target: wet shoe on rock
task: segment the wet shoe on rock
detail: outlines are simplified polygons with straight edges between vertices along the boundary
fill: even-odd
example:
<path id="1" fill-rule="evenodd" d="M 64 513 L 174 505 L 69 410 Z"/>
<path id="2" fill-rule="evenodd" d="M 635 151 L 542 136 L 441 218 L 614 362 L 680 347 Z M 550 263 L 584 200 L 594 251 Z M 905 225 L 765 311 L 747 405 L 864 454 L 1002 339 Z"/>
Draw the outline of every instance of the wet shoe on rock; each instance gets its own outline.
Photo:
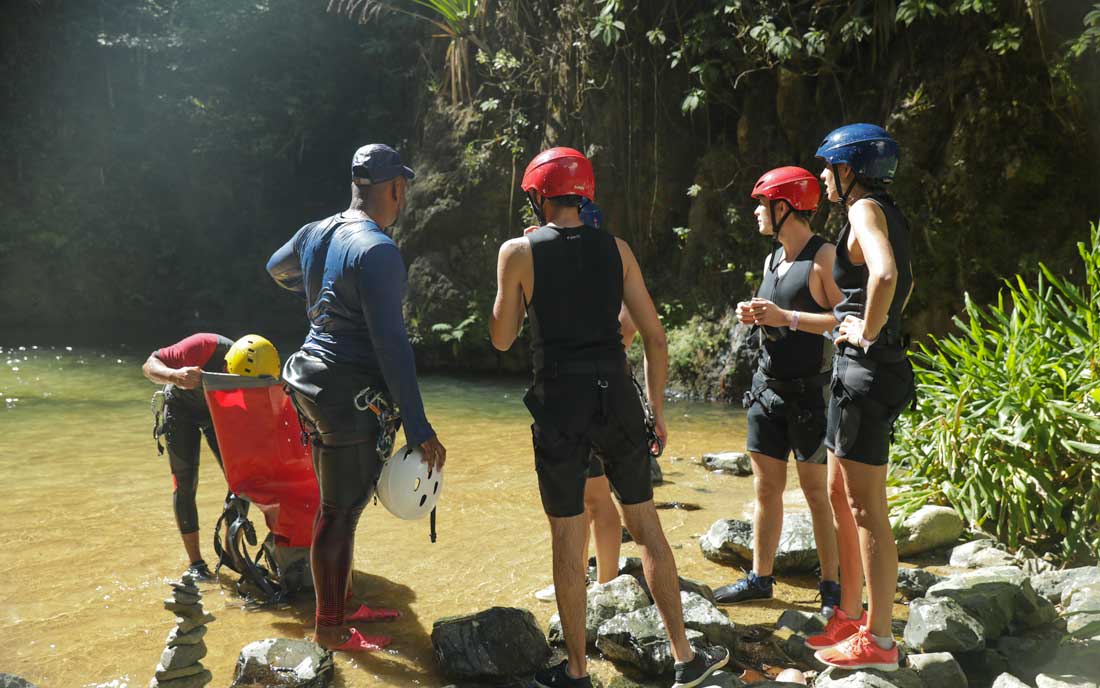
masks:
<path id="1" fill-rule="evenodd" d="M 217 579 L 204 560 L 200 559 L 192 563 L 185 571 L 185 575 L 191 577 L 197 582 L 210 582 Z"/>
<path id="2" fill-rule="evenodd" d="M 541 688 L 592 688 L 592 683 L 589 675 L 579 678 L 575 678 L 569 675 L 567 671 L 568 660 L 563 660 L 559 664 L 539 670 L 534 675 L 534 683 Z"/>
<path id="3" fill-rule="evenodd" d="M 841 588 L 839 583 L 834 581 L 823 580 L 819 582 L 819 594 L 821 598 L 822 606 L 822 613 L 829 617 L 832 614 L 832 610 L 840 606 L 841 596 Z"/>
<path id="4" fill-rule="evenodd" d="M 833 648 L 817 651 L 814 658 L 830 666 L 847 670 L 870 669 L 890 672 L 898 669 L 899 654 L 897 644 L 893 643 L 892 647 L 885 649 L 881 647 L 866 627 L 860 627 L 857 632 Z"/>
<path id="5" fill-rule="evenodd" d="M 702 682 L 715 671 L 726 665 L 729 659 L 729 651 L 721 647 L 695 648 L 695 655 L 691 661 L 684 663 L 677 662 L 674 666 L 675 670 L 675 681 L 672 688 L 693 688 Z"/>
<path id="6" fill-rule="evenodd" d="M 822 633 L 808 637 L 805 642 L 806 646 L 815 651 L 828 649 L 838 645 L 859 631 L 861 625 L 867 622 L 867 615 L 865 610 L 859 619 L 850 619 L 839 606 L 836 606 Z"/>
<path id="7" fill-rule="evenodd" d="M 753 572 L 749 572 L 746 577 L 732 584 L 720 587 L 714 590 L 715 598 L 719 604 L 731 604 L 760 599 L 772 599 L 773 593 L 774 576 L 758 576 Z"/>

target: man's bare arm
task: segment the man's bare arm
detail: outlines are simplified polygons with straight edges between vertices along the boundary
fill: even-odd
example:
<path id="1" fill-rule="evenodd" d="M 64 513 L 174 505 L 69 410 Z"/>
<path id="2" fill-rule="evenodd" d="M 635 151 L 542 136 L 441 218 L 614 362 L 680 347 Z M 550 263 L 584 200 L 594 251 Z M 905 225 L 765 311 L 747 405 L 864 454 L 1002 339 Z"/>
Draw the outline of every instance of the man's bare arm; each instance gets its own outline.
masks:
<path id="1" fill-rule="evenodd" d="M 525 313 L 524 306 L 524 281 L 525 273 L 530 273 L 533 277 L 533 262 L 530 252 L 530 244 L 525 237 L 506 241 L 499 251 L 497 268 L 498 288 L 490 320 L 490 336 L 494 347 L 502 351 L 508 350 L 514 342 L 522 325 Z"/>

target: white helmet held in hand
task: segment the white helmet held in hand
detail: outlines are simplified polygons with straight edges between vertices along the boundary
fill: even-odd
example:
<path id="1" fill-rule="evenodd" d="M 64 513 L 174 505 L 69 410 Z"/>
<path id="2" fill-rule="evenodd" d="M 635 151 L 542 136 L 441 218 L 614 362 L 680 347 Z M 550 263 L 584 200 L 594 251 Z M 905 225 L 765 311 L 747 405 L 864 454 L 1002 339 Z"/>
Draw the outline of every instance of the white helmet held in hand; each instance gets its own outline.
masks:
<path id="1" fill-rule="evenodd" d="M 423 454 L 419 448 L 409 449 L 405 445 L 399 449 L 384 463 L 377 485 L 377 496 L 387 510 L 399 518 L 407 520 L 418 519 L 429 514 L 435 506 L 442 487 L 442 471 L 437 471 L 430 464 L 423 462 Z"/>

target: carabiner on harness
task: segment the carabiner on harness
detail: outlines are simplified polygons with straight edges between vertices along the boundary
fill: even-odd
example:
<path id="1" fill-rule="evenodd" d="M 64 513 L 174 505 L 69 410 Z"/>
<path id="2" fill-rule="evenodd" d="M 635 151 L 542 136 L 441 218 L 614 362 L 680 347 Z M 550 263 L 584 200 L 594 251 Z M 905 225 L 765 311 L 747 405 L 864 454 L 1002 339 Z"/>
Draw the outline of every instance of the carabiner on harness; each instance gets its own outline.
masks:
<path id="1" fill-rule="evenodd" d="M 368 386 L 359 391 L 352 400 L 356 409 L 360 411 L 369 411 L 375 414 L 379 423 L 379 432 L 376 445 L 379 456 L 383 461 L 389 458 L 394 447 L 396 434 L 400 427 L 401 421 L 399 410 L 388 398 L 384 393 L 374 390 Z"/>
<path id="2" fill-rule="evenodd" d="M 656 425 L 654 416 L 646 395 L 641 385 L 632 373 L 631 379 L 636 391 L 644 413 L 644 420 L 647 438 L 647 445 L 650 456 L 656 458 L 662 455 L 664 448 L 664 443 L 656 431 Z"/>

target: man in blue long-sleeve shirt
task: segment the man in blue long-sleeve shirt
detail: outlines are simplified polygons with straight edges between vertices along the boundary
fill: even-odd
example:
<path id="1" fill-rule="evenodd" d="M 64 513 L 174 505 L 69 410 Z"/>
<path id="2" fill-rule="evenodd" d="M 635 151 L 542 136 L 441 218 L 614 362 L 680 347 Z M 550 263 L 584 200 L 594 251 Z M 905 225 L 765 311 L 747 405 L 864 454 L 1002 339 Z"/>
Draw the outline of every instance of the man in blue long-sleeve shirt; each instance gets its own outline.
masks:
<path id="1" fill-rule="evenodd" d="M 427 461 L 440 469 L 447 454 L 426 417 L 416 377 L 415 363 L 402 312 L 402 302 L 406 287 L 406 269 L 395 242 L 383 231 L 395 223 L 405 205 L 406 183 L 415 176 L 392 148 L 378 143 L 359 148 L 352 162 L 352 203 L 347 211 L 304 226 L 270 258 L 266 269 L 280 286 L 305 296 L 311 329 L 301 349 L 288 359 L 283 375 L 301 412 L 313 427 L 315 468 L 320 486 L 322 504 L 315 524 L 311 560 L 317 599 L 315 641 L 331 649 L 362 651 L 382 648 L 391 641 L 385 636 L 365 636 L 343 627 L 346 621 L 370 619 L 379 612 L 365 607 L 347 618 L 344 611 L 355 529 L 360 513 L 371 497 L 384 459 L 378 452 L 379 423 L 375 414 L 356 409 L 354 398 L 363 388 L 381 392 L 399 406 L 408 447 L 420 447 Z"/>

